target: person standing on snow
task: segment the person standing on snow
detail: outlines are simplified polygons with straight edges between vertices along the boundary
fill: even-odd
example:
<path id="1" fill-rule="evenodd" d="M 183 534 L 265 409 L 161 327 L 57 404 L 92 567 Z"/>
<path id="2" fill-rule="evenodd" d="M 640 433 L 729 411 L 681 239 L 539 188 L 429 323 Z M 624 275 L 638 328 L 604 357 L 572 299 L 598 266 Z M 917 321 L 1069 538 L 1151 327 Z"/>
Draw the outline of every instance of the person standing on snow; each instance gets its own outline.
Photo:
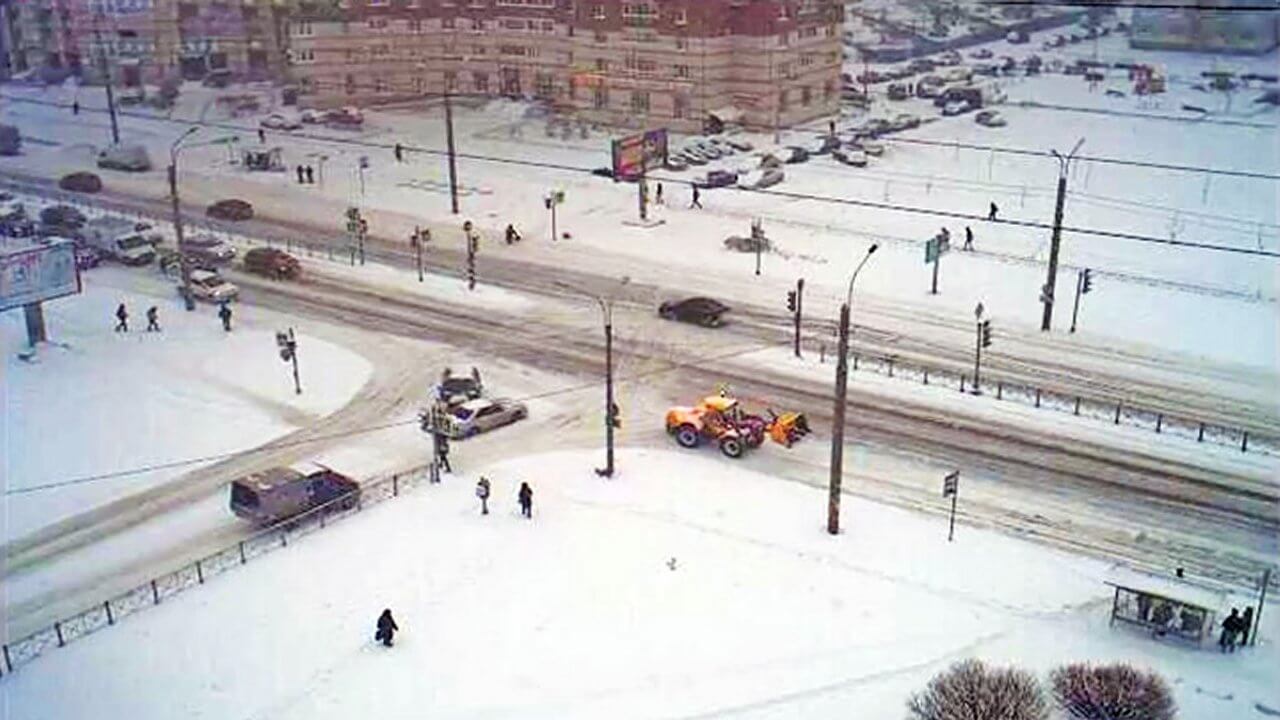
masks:
<path id="1" fill-rule="evenodd" d="M 225 332 L 230 332 L 232 328 L 231 324 L 232 312 L 227 302 L 222 302 L 218 315 L 222 322 L 223 328 Z"/>
<path id="2" fill-rule="evenodd" d="M 1234 651 L 1236 633 L 1239 631 L 1239 624 L 1240 620 L 1237 608 L 1232 608 L 1229 616 L 1222 621 L 1219 642 L 1220 650 L 1225 653 Z"/>
<path id="3" fill-rule="evenodd" d="M 973 233 L 970 226 L 965 226 L 965 241 L 962 249 L 968 251 L 973 251 Z"/>
<path id="4" fill-rule="evenodd" d="M 391 647 L 393 644 L 393 637 L 398 628 L 389 609 L 384 609 L 377 621 L 377 631 L 375 635 L 375 641 L 381 641 L 385 647 Z"/>
<path id="5" fill-rule="evenodd" d="M 158 308 L 153 305 L 146 311 L 146 316 L 148 323 L 146 330 L 148 332 L 160 332 L 161 328 L 158 322 Z"/>
<path id="6" fill-rule="evenodd" d="M 663 186 L 662 182 L 658 182 L 656 186 L 655 199 L 655 205 L 664 205 Z"/>
<path id="7" fill-rule="evenodd" d="M 128 326 L 127 322 L 128 318 L 128 313 L 125 304 L 121 303 L 118 307 L 115 316 L 118 321 L 114 328 L 115 332 L 128 332 Z"/>
<path id="8" fill-rule="evenodd" d="M 527 518 L 531 518 L 532 506 L 532 491 L 527 482 L 522 482 L 518 494 L 518 498 L 522 515 Z"/>
<path id="9" fill-rule="evenodd" d="M 297 179 L 299 184 L 305 184 L 305 173 L 303 165 L 297 165 L 296 168 Z"/>
<path id="10" fill-rule="evenodd" d="M 998 209 L 997 205 L 991 201 L 989 209 L 988 221 L 997 221 L 997 217 Z"/>
<path id="11" fill-rule="evenodd" d="M 522 238 L 515 228 L 513 224 L 508 224 L 505 231 L 505 239 L 507 244 L 510 245 L 521 240 Z"/>
<path id="12" fill-rule="evenodd" d="M 695 184 L 692 189 L 692 200 L 690 205 L 690 209 L 696 208 L 699 209 L 704 209 L 700 201 L 700 192 L 698 187 Z"/>
<path id="13" fill-rule="evenodd" d="M 1238 644 L 1244 646 L 1248 644 L 1250 631 L 1253 624 L 1253 619 L 1254 611 L 1252 606 L 1247 606 L 1241 616 L 1238 626 L 1239 639 Z"/>
<path id="14" fill-rule="evenodd" d="M 482 508 L 482 515 L 489 514 L 487 503 L 491 490 L 489 480 L 482 476 L 477 483 L 476 492 L 476 496 L 481 500 Z"/>

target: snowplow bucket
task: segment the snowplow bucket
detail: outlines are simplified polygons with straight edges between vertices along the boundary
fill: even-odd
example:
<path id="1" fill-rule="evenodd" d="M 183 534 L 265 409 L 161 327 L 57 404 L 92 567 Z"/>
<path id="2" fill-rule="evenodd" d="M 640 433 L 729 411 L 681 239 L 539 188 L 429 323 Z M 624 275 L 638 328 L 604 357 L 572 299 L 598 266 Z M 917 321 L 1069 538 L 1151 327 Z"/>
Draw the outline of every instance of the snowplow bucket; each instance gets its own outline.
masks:
<path id="1" fill-rule="evenodd" d="M 768 433 L 771 439 L 778 443 L 789 447 L 795 442 L 811 432 L 806 418 L 802 413 L 786 412 L 773 419 L 768 428 Z"/>

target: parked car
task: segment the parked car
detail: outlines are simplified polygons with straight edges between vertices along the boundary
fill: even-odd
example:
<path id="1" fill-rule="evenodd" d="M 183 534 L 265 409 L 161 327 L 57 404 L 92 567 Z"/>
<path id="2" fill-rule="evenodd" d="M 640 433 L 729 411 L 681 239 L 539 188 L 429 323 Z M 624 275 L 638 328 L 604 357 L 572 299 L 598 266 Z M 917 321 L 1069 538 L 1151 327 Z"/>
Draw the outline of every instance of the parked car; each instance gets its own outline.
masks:
<path id="1" fill-rule="evenodd" d="M 899 83 L 892 83 L 888 85 L 887 92 L 888 99 L 896 101 L 906 100 L 910 97 L 905 84 Z"/>
<path id="2" fill-rule="evenodd" d="M 853 146 L 847 146 L 836 149 L 831 156 L 838 161 L 844 164 L 856 167 L 865 167 L 868 163 L 868 156 L 866 152 L 859 147 Z"/>
<path id="3" fill-rule="evenodd" d="M 244 267 L 246 271 L 278 279 L 295 279 L 300 275 L 301 269 L 299 261 L 294 256 L 276 248 L 259 247 L 248 250 L 244 256 Z"/>
<path id="4" fill-rule="evenodd" d="M 614 175 L 612 168 L 605 166 L 601 166 L 590 171 L 592 175 L 609 179 L 613 179 Z"/>
<path id="5" fill-rule="evenodd" d="M 216 272 L 203 269 L 196 269 L 189 272 L 191 292 L 195 299 L 218 303 L 235 301 L 238 297 L 239 288 L 223 278 Z M 179 286 L 180 291 L 183 286 Z"/>
<path id="6" fill-rule="evenodd" d="M 873 118 L 866 121 L 858 130 L 859 134 L 868 137 L 877 137 L 895 130 L 893 126 L 888 120 L 881 118 Z"/>
<path id="7" fill-rule="evenodd" d="M 251 219 L 254 214 L 253 207 L 249 202 L 238 199 L 224 199 L 211 204 L 206 209 L 207 216 L 219 220 L 236 222 Z"/>
<path id="8" fill-rule="evenodd" d="M 805 148 L 797 146 L 788 146 L 780 150 L 780 158 L 784 164 L 796 164 L 806 162 L 810 159 L 810 152 Z"/>
<path id="9" fill-rule="evenodd" d="M 189 256 L 194 260 L 210 265 L 221 265 L 230 263 L 236 257 L 236 248 L 229 243 L 211 234 L 197 234 L 184 238 L 179 248 L 181 252 Z"/>
<path id="10" fill-rule="evenodd" d="M 325 121 L 328 126 L 347 129 L 357 129 L 363 126 L 364 118 L 362 111 L 358 108 L 353 106 L 346 106 L 339 109 L 331 111 L 327 114 Z"/>
<path id="11" fill-rule="evenodd" d="M 1008 123 L 1003 116 L 998 112 L 994 110 L 985 110 L 975 114 L 975 122 L 986 127 L 1000 127 L 1004 126 Z"/>
<path id="12" fill-rule="evenodd" d="M 737 182 L 737 173 L 727 170 L 712 170 L 707 173 L 705 177 L 694 181 L 695 186 L 703 188 L 715 188 L 731 186 Z"/>
<path id="13" fill-rule="evenodd" d="M 746 173 L 740 174 L 737 181 L 739 187 L 750 189 L 763 189 L 780 183 L 784 178 L 784 172 L 778 168 L 764 167 Z"/>
<path id="14" fill-rule="evenodd" d="M 730 146 L 739 151 L 748 152 L 752 151 L 754 148 L 753 144 L 743 138 L 737 137 L 728 137 L 723 140 Z"/>
<path id="15" fill-rule="evenodd" d="M 861 148 L 868 156 L 879 157 L 883 155 L 886 149 L 884 144 L 880 141 L 869 138 L 863 138 L 859 137 L 851 145 Z"/>
<path id="16" fill-rule="evenodd" d="M 150 170 L 152 166 L 147 152 L 144 146 L 137 144 L 113 144 L 100 151 L 97 160 L 97 164 L 100 168 L 136 172 L 142 172 Z"/>
<path id="17" fill-rule="evenodd" d="M 88 221 L 84 213 L 74 206 L 63 204 L 54 204 L 42 209 L 39 214 L 40 223 L 47 227 L 62 230 L 77 231 Z"/>
<path id="18" fill-rule="evenodd" d="M 274 130 L 295 130 L 302 128 L 302 121 L 298 118 L 294 116 L 281 113 L 271 113 L 260 121 L 261 127 Z"/>
<path id="19" fill-rule="evenodd" d="M 970 54 L 970 57 L 974 59 L 984 60 L 993 57 L 993 52 L 987 48 L 980 48 Z"/>
<path id="20" fill-rule="evenodd" d="M 960 64 L 963 59 L 960 54 L 960 53 L 954 50 L 948 50 L 937 57 L 935 61 L 938 65 L 947 66 L 955 66 Z"/>
<path id="21" fill-rule="evenodd" d="M 658 307 L 658 315 L 664 319 L 695 324 L 707 327 L 720 327 L 723 323 L 723 315 L 730 310 L 728 306 L 714 299 L 706 297 L 692 297 L 677 301 L 665 301 Z"/>
<path id="22" fill-rule="evenodd" d="M 453 439 L 463 439 L 516 422 L 529 416 L 525 404 L 510 400 L 481 398 L 466 402 L 451 408 L 447 415 L 446 434 Z"/>
<path id="23" fill-rule="evenodd" d="M 962 114 L 971 110 L 972 106 L 968 100 L 955 100 L 946 103 L 943 107 L 942 111 L 942 115 L 947 116 L 953 116 Z"/>
<path id="24" fill-rule="evenodd" d="M 945 83 L 940 77 L 930 75 L 922 79 L 916 85 L 916 96 L 919 98 L 935 98 L 941 93 Z"/>
<path id="25" fill-rule="evenodd" d="M 436 388 L 437 397 L 450 406 L 457 405 L 481 398 L 483 394 L 483 384 L 478 369 L 473 367 L 470 375 L 455 375 L 447 368 L 440 383 Z"/>
<path id="26" fill-rule="evenodd" d="M 665 169 L 671 171 L 683 171 L 688 169 L 689 165 L 688 161 L 679 154 L 669 154 L 664 165 Z"/>
<path id="27" fill-rule="evenodd" d="M 103 186 L 100 177 L 94 173 L 80 171 L 82 172 L 73 172 L 63 176 L 59 181 L 59 188 L 67 191 L 93 194 L 101 191 Z"/>
<path id="28" fill-rule="evenodd" d="M 1006 41 L 1011 44 L 1024 44 L 1029 42 L 1029 36 L 1025 31 L 1017 30 L 1009 32 L 1006 36 Z"/>
<path id="29" fill-rule="evenodd" d="M 981 62 L 979 63 L 975 63 L 972 67 L 973 74 L 981 76 L 993 77 L 997 75 L 999 71 L 999 68 L 996 63 L 990 62 Z"/>
<path id="30" fill-rule="evenodd" d="M 327 119 L 329 114 L 328 111 L 312 108 L 308 108 L 300 111 L 299 116 L 299 120 L 305 124 L 323 124 Z"/>
<path id="31" fill-rule="evenodd" d="M 352 509 L 358 505 L 360 497 L 359 482 L 323 466 L 317 466 L 308 474 L 294 468 L 275 468 L 236 480 L 231 483 L 230 508 L 235 515 L 259 525 L 268 525 L 287 520 L 314 509 L 324 507 L 339 511 Z"/>
<path id="32" fill-rule="evenodd" d="M 711 143 L 703 141 L 693 141 L 690 147 L 686 147 L 686 151 L 693 150 L 710 160 L 720 159 L 724 154 L 724 152 Z"/>
<path id="33" fill-rule="evenodd" d="M 807 147 L 809 154 L 815 156 L 828 154 L 839 147 L 840 143 L 838 139 L 829 135 L 824 135 L 811 142 Z"/>
<path id="34" fill-rule="evenodd" d="M 101 264 L 102 258 L 102 253 L 93 247 L 79 243 L 77 243 L 74 250 L 76 265 L 78 270 L 85 270 L 97 267 Z"/>
<path id="35" fill-rule="evenodd" d="M 156 257 L 155 244 L 152 238 L 145 235 L 138 222 L 120 217 L 104 216 L 88 220 L 83 226 L 80 233 L 85 245 L 94 247 L 105 257 L 126 265 L 143 266 L 150 264 Z"/>
<path id="36" fill-rule="evenodd" d="M 934 61 L 922 58 L 912 60 L 906 67 L 914 73 L 926 73 L 935 69 L 936 65 Z"/>

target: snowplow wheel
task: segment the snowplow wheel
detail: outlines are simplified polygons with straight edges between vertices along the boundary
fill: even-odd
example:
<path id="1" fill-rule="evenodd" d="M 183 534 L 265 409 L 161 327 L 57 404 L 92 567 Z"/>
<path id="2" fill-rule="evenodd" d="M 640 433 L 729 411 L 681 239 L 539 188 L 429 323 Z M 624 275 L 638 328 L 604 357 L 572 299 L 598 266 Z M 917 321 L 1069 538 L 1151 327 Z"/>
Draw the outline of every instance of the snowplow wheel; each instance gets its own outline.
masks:
<path id="1" fill-rule="evenodd" d="M 723 454 L 731 458 L 740 458 L 744 452 L 744 445 L 738 438 L 726 437 L 721 439 L 720 444 L 720 448 Z"/>
<path id="2" fill-rule="evenodd" d="M 691 449 L 697 447 L 700 441 L 700 435 L 697 429 L 693 425 L 685 424 L 678 427 L 675 435 L 677 443 L 683 447 Z"/>

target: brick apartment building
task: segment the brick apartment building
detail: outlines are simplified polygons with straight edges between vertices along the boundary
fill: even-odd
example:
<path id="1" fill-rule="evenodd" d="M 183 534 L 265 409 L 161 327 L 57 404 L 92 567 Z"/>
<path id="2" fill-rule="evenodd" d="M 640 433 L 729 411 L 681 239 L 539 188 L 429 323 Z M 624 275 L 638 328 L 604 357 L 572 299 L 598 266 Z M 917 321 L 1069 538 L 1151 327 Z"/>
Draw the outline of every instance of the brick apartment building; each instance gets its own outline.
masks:
<path id="1" fill-rule="evenodd" d="M 700 131 L 709 115 L 759 128 L 789 125 L 837 113 L 840 94 L 842 6 L 833 0 L 343 0 L 335 6 L 302 5 L 288 28 L 290 71 L 304 106 L 366 105 L 445 94 L 542 98 L 561 112 L 616 126 L 664 126 L 687 131 Z"/>
<path id="2" fill-rule="evenodd" d="M 177 75 L 197 80 L 211 70 L 227 68 L 240 77 L 264 79 L 283 78 L 285 68 L 283 42 L 288 9 L 283 3 L 270 0 L 10 0 L 1 18 L 7 25 L 10 68 L 13 72 L 43 67 L 66 68 L 91 80 L 100 80 L 103 54 L 115 82 L 127 85 L 158 82 L 165 77 Z"/>

